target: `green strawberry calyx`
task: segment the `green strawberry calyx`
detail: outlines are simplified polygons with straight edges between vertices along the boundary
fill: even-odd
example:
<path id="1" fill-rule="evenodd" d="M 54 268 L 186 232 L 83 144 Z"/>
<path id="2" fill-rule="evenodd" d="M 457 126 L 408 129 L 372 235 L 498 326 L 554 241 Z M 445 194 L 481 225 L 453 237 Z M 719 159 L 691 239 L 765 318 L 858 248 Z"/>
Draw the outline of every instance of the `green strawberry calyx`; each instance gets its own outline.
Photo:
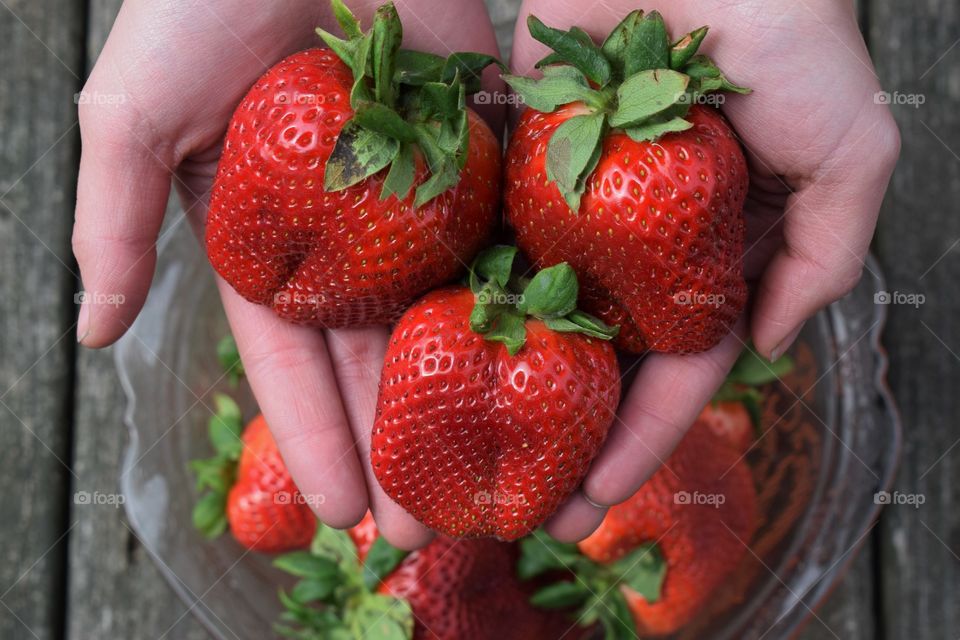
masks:
<path id="1" fill-rule="evenodd" d="M 332 0 L 333 13 L 347 38 L 341 39 L 321 29 L 316 32 L 332 51 L 352 70 L 354 81 L 350 96 L 354 116 L 344 124 L 324 170 L 324 189 L 337 192 L 389 167 L 380 195 L 381 200 L 393 195 L 404 198 L 413 186 L 416 172 L 415 148 L 423 156 L 430 176 L 416 187 L 414 205 L 419 207 L 457 184 L 467 158 L 469 130 L 466 96 L 479 90 L 481 71 L 490 64 L 501 65 L 493 56 L 471 52 L 455 53 L 447 58 L 431 54 L 401 49 L 402 26 L 394 5 L 389 2 L 377 8 L 370 30 L 363 32 L 358 21 L 341 0 Z"/>
<path id="2" fill-rule="evenodd" d="M 659 600 L 667 569 L 666 562 L 657 543 L 641 544 L 619 559 L 608 564 L 598 563 L 581 554 L 576 544 L 562 543 L 540 530 L 521 541 L 521 553 L 517 567 L 518 576 L 523 580 L 554 575 L 565 578 L 540 588 L 531 597 L 531 604 L 540 608 L 555 609 L 572 609 L 580 627 L 590 627 L 598 622 L 604 627 L 606 640 L 635 639 L 637 633 L 623 588 L 631 589 L 651 604 Z"/>
<path id="3" fill-rule="evenodd" d="M 242 413 L 236 402 L 226 394 L 215 394 L 213 398 L 216 411 L 209 420 L 207 427 L 209 440 L 216 453 L 210 458 L 190 461 L 189 467 L 196 477 L 196 490 L 202 494 L 194 507 L 192 515 L 194 527 L 206 537 L 212 539 L 218 537 L 227 529 L 226 504 L 229 491 L 236 482 L 237 467 L 243 448 L 241 436 L 243 429 Z M 245 374 L 237 345 L 232 335 L 228 333 L 217 343 L 216 352 L 217 358 L 230 387 L 236 387 Z"/>
<path id="4" fill-rule="evenodd" d="M 582 110 L 561 124 L 552 135 L 547 147 L 546 170 L 548 179 L 556 184 L 571 210 L 577 211 L 589 177 L 599 162 L 604 135 L 612 129 L 620 130 L 636 141 L 653 141 L 665 134 L 689 129 L 693 125 L 685 118 L 691 106 L 705 100 L 703 96 L 720 90 L 748 94 L 750 90 L 731 83 L 710 58 L 697 52 L 707 33 L 706 25 L 672 42 L 660 13 L 635 10 L 626 16 L 599 47 L 583 29 L 575 27 L 565 31 L 546 26 L 533 15 L 526 20 L 532 37 L 550 47 L 554 51 L 536 64 L 544 72 L 541 79 L 506 74 L 502 77 L 530 108 L 549 113 L 569 103 L 582 103 Z"/>
<path id="5" fill-rule="evenodd" d="M 243 429 L 241 410 L 235 401 L 225 394 L 215 394 L 214 401 L 216 412 L 208 421 L 208 437 L 216 453 L 212 457 L 190 461 L 189 466 L 196 478 L 196 489 L 202 495 L 193 507 L 192 518 L 194 527 L 210 540 L 225 532 L 228 526 L 226 515 L 226 505 L 228 493 L 236 481 L 238 462 L 243 449 L 243 443 L 241 436 Z"/>
<path id="6" fill-rule="evenodd" d="M 280 635 L 293 638 L 327 638 L 335 640 L 360 640 L 364 638 L 382 638 L 388 640 L 412 640 L 415 617 L 407 600 L 377 593 L 378 586 L 409 554 L 392 546 L 379 536 L 371 546 L 363 563 L 359 561 L 355 546 L 347 533 L 320 524 L 309 550 L 292 552 L 274 559 L 274 566 L 300 579 L 288 591 L 280 590 L 279 597 L 284 610 L 274 629 Z"/>
<path id="7" fill-rule="evenodd" d="M 777 381 L 792 371 L 795 365 L 793 359 L 788 355 L 784 355 L 772 362 L 764 359 L 749 343 L 740 355 L 720 388 L 711 399 L 711 404 L 716 405 L 723 402 L 740 402 L 746 408 L 755 429 L 760 430 L 762 413 L 761 406 L 764 395 L 760 387 Z"/>
<path id="8" fill-rule="evenodd" d="M 511 355 L 516 355 L 525 343 L 526 335 L 525 321 L 529 317 L 540 319 L 550 330 L 566 333 L 578 333 L 607 341 L 616 336 L 619 328 L 608 326 L 600 320 L 577 309 L 579 287 L 575 271 L 565 262 L 540 270 L 531 279 L 519 274 L 513 268 L 518 249 L 511 246 L 495 246 L 483 252 L 477 257 L 469 271 L 469 283 L 476 302 L 470 317 L 470 327 L 474 332 L 482 334 L 488 340 L 503 343 Z"/>
<path id="9" fill-rule="evenodd" d="M 219 341 L 216 347 L 217 358 L 226 377 L 231 387 L 236 387 L 245 374 L 245 371 L 239 355 L 239 349 L 233 336 L 228 333 Z"/>

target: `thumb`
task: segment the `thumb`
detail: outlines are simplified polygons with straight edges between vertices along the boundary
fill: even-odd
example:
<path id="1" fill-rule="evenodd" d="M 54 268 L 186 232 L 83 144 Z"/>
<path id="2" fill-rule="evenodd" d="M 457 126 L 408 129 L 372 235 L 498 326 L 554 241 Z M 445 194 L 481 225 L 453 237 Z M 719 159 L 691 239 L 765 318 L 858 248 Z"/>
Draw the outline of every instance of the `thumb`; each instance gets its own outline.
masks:
<path id="1" fill-rule="evenodd" d="M 72 243 L 84 285 L 77 329 L 77 340 L 86 346 L 101 347 L 113 342 L 123 334 L 140 311 L 150 285 L 156 261 L 156 242 L 170 190 L 172 168 L 176 162 L 173 142 L 151 121 L 144 105 L 136 103 L 126 90 L 120 69 L 129 52 L 125 51 L 124 21 L 119 18 L 80 96 L 79 115 L 82 148 L 77 191 L 77 202 Z"/>
<path id="2" fill-rule="evenodd" d="M 758 351 L 774 360 L 783 354 L 797 336 L 805 321 L 820 309 L 849 293 L 859 281 L 885 190 L 899 153 L 899 134 L 890 114 L 882 114 L 861 132 L 854 132 L 854 143 L 835 160 L 828 160 L 821 174 L 788 197 L 783 230 L 784 244 L 773 257 L 761 278 L 751 318 L 752 337 Z"/>
<path id="3" fill-rule="evenodd" d="M 79 265 L 84 290 L 77 330 L 78 341 L 87 346 L 100 347 L 110 344 L 123 334 L 139 312 L 149 288 L 156 261 L 155 245 L 170 188 L 170 174 L 157 151 L 158 143 L 143 134 L 123 105 L 115 112 L 82 106 L 80 118 L 82 149 L 73 240 L 73 249 Z"/>

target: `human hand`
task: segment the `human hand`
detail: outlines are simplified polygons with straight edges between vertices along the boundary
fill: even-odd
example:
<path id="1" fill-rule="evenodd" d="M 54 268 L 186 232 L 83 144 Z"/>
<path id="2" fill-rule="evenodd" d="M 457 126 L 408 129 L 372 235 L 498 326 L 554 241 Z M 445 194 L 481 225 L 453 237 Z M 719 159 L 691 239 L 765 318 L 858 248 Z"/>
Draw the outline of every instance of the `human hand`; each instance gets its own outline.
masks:
<path id="1" fill-rule="evenodd" d="M 322 45 L 313 30 L 318 26 L 338 32 L 326 2 L 307 0 L 265 3 L 255 0 L 208 0 L 185 9 L 179 3 L 150 0 L 126 0 L 103 50 L 84 88 L 85 93 L 112 96 L 105 104 L 81 104 L 80 119 L 83 146 L 73 244 L 87 293 L 78 322 L 78 341 L 89 347 L 105 347 L 125 333 L 143 305 L 156 263 L 155 246 L 173 179 L 190 222 L 201 236 L 224 133 L 234 109 L 254 81 L 281 58 L 301 49 Z M 285 323 L 270 310 L 247 302 L 219 278 L 218 286 L 250 383 L 295 481 L 304 494 L 324 497 L 310 502 L 323 522 L 336 527 L 352 526 L 370 507 L 384 536 L 397 546 L 409 548 L 425 545 L 433 535 L 383 494 L 366 460 L 380 372 L 388 336 L 386 327 L 321 331 Z M 457 0 L 439 15 L 426 0 L 396 2 L 405 26 L 404 46 L 446 55 L 455 49 L 498 54 L 487 10 L 479 0 Z M 351 5 L 363 24 L 369 24 L 377 1 Z M 102 293 L 125 301 L 121 306 L 97 305 Z M 484 113 L 496 121 L 495 109 Z"/>
<path id="2" fill-rule="evenodd" d="M 852 2 L 818 0 L 796 3 L 785 0 L 710 1 L 706 2 L 676 2 L 640 8 L 659 9 L 674 37 L 706 24 L 712 28 L 703 48 L 733 82 L 753 89 L 751 96 L 726 95 L 722 110 L 740 136 L 750 166 L 751 184 L 745 208 L 747 223 L 745 275 L 756 286 L 748 332 L 759 352 L 774 359 L 790 346 L 806 320 L 824 306 L 848 293 L 859 280 L 883 195 L 898 154 L 899 134 L 887 107 L 874 101 L 880 87 L 857 25 Z M 646 357 L 628 391 L 606 443 L 579 491 L 547 526 L 558 539 L 573 540 L 585 537 L 602 520 L 605 508 L 629 497 L 664 461 L 722 381 L 747 338 L 746 323 L 741 323 L 719 346 L 706 353 L 689 356 L 654 354 Z M 524 0 L 517 26 L 511 62 L 513 74 L 528 75 L 548 50 L 529 36 L 524 20 L 533 13 L 550 26 L 565 29 L 577 24 L 599 41 L 637 4 L 621 0 L 596 3 L 588 12 L 575 0 Z"/>

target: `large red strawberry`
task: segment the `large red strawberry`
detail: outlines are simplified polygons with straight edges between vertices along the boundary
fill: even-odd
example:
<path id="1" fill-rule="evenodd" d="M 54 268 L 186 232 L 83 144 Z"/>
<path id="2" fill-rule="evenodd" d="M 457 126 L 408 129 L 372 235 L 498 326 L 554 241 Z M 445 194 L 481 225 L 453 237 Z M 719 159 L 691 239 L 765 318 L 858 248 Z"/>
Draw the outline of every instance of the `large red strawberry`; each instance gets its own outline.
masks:
<path id="1" fill-rule="evenodd" d="M 600 47 L 578 27 L 565 32 L 547 27 L 533 16 L 527 21 L 532 35 L 555 50 L 540 63 L 545 77 L 538 80 L 514 76 L 503 77 L 528 105 L 511 139 L 506 156 L 505 208 L 521 249 L 542 268 L 565 260 L 575 269 L 583 287 L 583 308 L 620 329 L 617 346 L 639 353 L 649 350 L 676 353 L 700 352 L 716 345 L 743 311 L 747 292 L 742 270 L 744 223 L 742 211 L 748 185 L 747 161 L 730 126 L 715 108 L 702 104 L 720 100 L 716 90 L 746 91 L 728 82 L 711 60 L 695 53 L 706 33 L 705 26 L 671 44 L 659 13 L 630 12 Z"/>
<path id="2" fill-rule="evenodd" d="M 302 578 L 284 598 L 286 611 L 280 631 L 294 637 L 360 639 L 467 640 L 554 640 L 562 636 L 572 640 L 582 636 L 576 631 L 565 636 L 571 625 L 562 615 L 537 609 L 528 603 L 533 588 L 516 577 L 517 546 L 489 539 L 465 540 L 438 537 L 430 545 L 409 555 L 390 546 L 378 534 L 369 513 L 363 522 L 346 533 L 320 527 L 310 553 L 303 552 L 278 558 L 278 566 Z"/>
<path id="3" fill-rule="evenodd" d="M 742 454 L 704 424 L 697 422 L 665 464 L 641 489 L 624 503 L 611 508 L 600 527 L 577 547 L 558 543 L 542 535 L 524 544 L 523 567 L 527 576 L 566 566 L 575 572 L 579 579 L 546 587 L 533 598 L 535 603 L 546 606 L 585 603 L 580 622 L 590 624 L 598 615 L 613 638 L 671 634 L 690 621 L 707 603 L 744 558 L 758 521 L 757 499 L 751 471 L 742 458 Z M 603 594 L 603 604 L 596 603 L 592 594 Z"/>
<path id="4" fill-rule="evenodd" d="M 265 553 L 278 553 L 307 547 L 315 532 L 317 521 L 307 501 L 297 488 L 289 474 L 263 416 L 258 414 L 241 433 L 240 409 L 226 396 L 217 396 L 218 413 L 210 421 L 210 435 L 217 452 L 213 458 L 193 462 L 192 466 L 198 477 L 198 488 L 209 489 L 194 508 L 194 525 L 208 537 L 216 537 L 228 528 L 235 539 L 245 548 Z"/>
<path id="5" fill-rule="evenodd" d="M 480 255 L 471 274 L 472 288 L 447 288 L 430 293 L 414 305 L 397 324 L 389 343 L 381 378 L 370 458 L 377 478 L 387 494 L 427 526 L 452 537 L 494 536 L 512 540 L 529 532 L 551 514 L 582 480 L 612 421 L 619 398 L 620 388 L 615 352 L 607 340 L 616 332 L 575 309 L 578 289 L 574 273 L 565 263 L 542 271 L 530 280 L 510 275 L 516 249 L 501 246 Z"/>
<path id="6" fill-rule="evenodd" d="M 379 8 L 372 29 L 366 34 L 340 0 L 332 3 L 348 40 L 319 32 L 330 49 L 311 49 L 292 55 L 271 68 L 251 88 L 231 119 L 211 196 L 206 232 L 207 253 L 216 271 L 248 300 L 272 307 L 282 318 L 331 328 L 393 322 L 418 295 L 453 278 L 483 246 L 496 223 L 499 198 L 500 148 L 491 130 L 464 104 L 466 94 L 479 88 L 479 71 L 495 59 L 481 54 L 461 53 L 445 59 L 429 54 L 400 50 L 401 24 L 392 3 Z"/>

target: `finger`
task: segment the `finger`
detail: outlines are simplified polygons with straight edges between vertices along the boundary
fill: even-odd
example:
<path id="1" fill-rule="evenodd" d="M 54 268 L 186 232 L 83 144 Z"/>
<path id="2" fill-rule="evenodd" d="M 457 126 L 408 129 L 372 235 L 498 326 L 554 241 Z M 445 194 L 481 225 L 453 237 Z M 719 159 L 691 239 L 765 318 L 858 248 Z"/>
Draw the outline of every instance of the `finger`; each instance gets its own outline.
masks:
<path id="1" fill-rule="evenodd" d="M 77 338 L 84 346 L 101 347 L 110 344 L 124 333 L 141 309 L 150 285 L 156 261 L 155 241 L 158 235 L 170 189 L 169 158 L 155 132 L 146 132 L 129 106 L 120 100 L 115 105 L 81 103 L 80 124 L 82 150 L 79 174 L 73 248 L 80 270 L 85 294 L 78 319 Z M 97 79 L 92 79 L 83 91 L 113 95 L 109 89 L 98 88 Z"/>
<path id="2" fill-rule="evenodd" d="M 784 244 L 773 257 L 760 282 L 751 320 L 753 341 L 759 352 L 773 359 L 784 353 L 796 337 L 804 322 L 820 309 L 850 292 L 859 281 L 883 196 L 899 152 L 899 134 L 885 110 L 886 117 L 874 118 L 872 125 L 850 134 L 851 143 L 838 149 L 839 155 L 827 161 L 822 173 L 788 198 L 783 229 Z"/>
<path id="3" fill-rule="evenodd" d="M 601 524 L 608 508 L 598 506 L 590 503 L 581 491 L 577 491 L 567 499 L 561 507 L 544 525 L 547 532 L 554 538 L 562 542 L 577 542 L 586 538 Z"/>
<path id="4" fill-rule="evenodd" d="M 744 324 L 742 320 L 730 335 L 710 351 L 692 355 L 651 354 L 641 364 L 638 374 L 621 405 L 618 418 L 583 484 L 583 492 L 590 501 L 598 505 L 615 505 L 629 498 L 664 463 L 711 397 L 720 386 L 744 345 Z"/>
<path id="5" fill-rule="evenodd" d="M 291 476 L 320 519 L 331 527 L 344 528 L 356 525 L 365 514 L 368 504 L 363 474 L 350 428 L 339 394 L 323 334 L 317 330 L 288 323 L 277 317 L 272 310 L 245 301 L 227 284 L 218 277 L 218 287 L 249 381 Z"/>
<path id="6" fill-rule="evenodd" d="M 389 337 L 388 330 L 382 326 L 372 328 L 327 330 L 325 335 L 338 386 L 357 447 L 366 481 L 369 504 L 380 533 L 394 546 L 410 550 L 426 546 L 434 536 L 433 532 L 421 524 L 385 494 L 375 476 L 370 461 L 370 440 L 375 415 L 380 375 Z"/>

